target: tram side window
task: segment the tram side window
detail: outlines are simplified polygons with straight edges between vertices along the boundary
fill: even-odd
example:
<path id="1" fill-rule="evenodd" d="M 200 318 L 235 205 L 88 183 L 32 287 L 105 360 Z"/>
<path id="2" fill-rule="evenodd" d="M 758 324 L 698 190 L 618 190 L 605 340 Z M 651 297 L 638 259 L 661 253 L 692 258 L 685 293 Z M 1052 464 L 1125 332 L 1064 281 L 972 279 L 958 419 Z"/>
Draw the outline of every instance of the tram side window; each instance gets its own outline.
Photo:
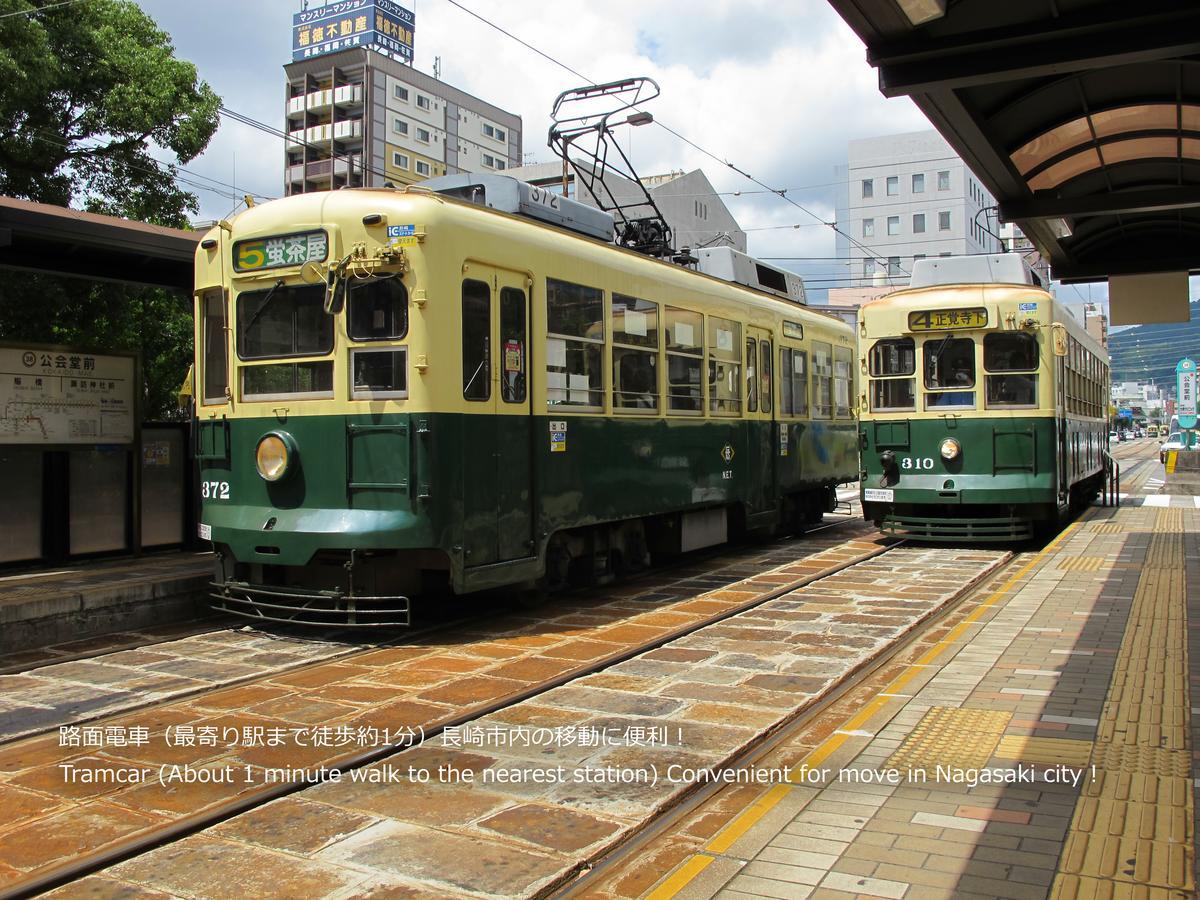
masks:
<path id="1" fill-rule="evenodd" d="M 781 352 L 780 382 L 781 386 L 781 415 L 806 416 L 808 407 L 807 356 L 806 351 L 783 348 Z"/>
<path id="2" fill-rule="evenodd" d="M 715 414 L 735 416 L 741 414 L 741 326 L 738 322 L 709 316 L 709 359 L 708 363 L 709 383 L 709 410 Z"/>
<path id="3" fill-rule="evenodd" d="M 772 386 L 771 382 L 772 368 L 772 344 L 764 339 L 760 344 L 761 374 L 760 378 L 761 394 L 761 408 L 764 413 L 770 413 L 772 409 Z"/>
<path id="4" fill-rule="evenodd" d="M 371 341 L 403 338 L 407 332 L 407 291 L 399 276 L 381 279 L 350 283 L 348 302 L 348 332 L 351 339 L 357 341 Z"/>
<path id="5" fill-rule="evenodd" d="M 613 361 L 613 406 L 620 410 L 652 412 L 659 410 L 658 345 L 658 303 L 615 293 L 612 297 Z"/>
<path id="6" fill-rule="evenodd" d="M 1030 407 L 1036 405 L 1039 361 L 1037 339 L 1032 335 L 1020 332 L 991 333 L 984 337 L 984 366 L 986 373 L 986 402 L 988 407 Z"/>
<path id="7" fill-rule="evenodd" d="M 813 384 L 812 417 L 818 419 L 828 419 L 832 417 L 833 407 L 832 379 L 833 374 L 832 355 L 832 346 L 826 343 L 812 342 L 812 374 Z"/>
<path id="8" fill-rule="evenodd" d="M 500 294 L 500 339 L 503 358 L 503 375 L 501 381 L 501 399 L 507 403 L 524 403 L 527 397 L 526 308 L 526 297 L 523 291 L 510 287 L 503 287 Z"/>
<path id="9" fill-rule="evenodd" d="M 975 344 L 972 338 L 955 338 L 951 334 L 943 338 L 927 339 L 923 345 L 925 400 L 926 409 L 953 406 L 973 407 L 975 403 Z"/>
<path id="10" fill-rule="evenodd" d="M 758 393 L 757 388 L 757 342 L 752 338 L 748 338 L 746 342 L 746 394 L 747 412 L 757 412 Z"/>
<path id="11" fill-rule="evenodd" d="M 202 402 L 206 404 L 220 404 L 227 402 L 228 378 L 228 364 L 227 341 L 225 326 L 225 306 L 223 292 L 216 290 L 204 293 L 202 297 L 203 318 L 202 316 L 204 360 Z"/>
<path id="12" fill-rule="evenodd" d="M 603 292 L 599 289 L 549 278 L 547 282 L 547 343 L 546 354 L 548 403 L 553 406 L 575 406 L 597 408 L 603 406 L 603 385 L 602 354 L 604 341 Z"/>
<path id="13" fill-rule="evenodd" d="M 834 404 L 834 414 L 836 418 L 850 418 L 850 396 L 852 353 L 848 348 L 834 348 L 834 375 L 833 382 Z"/>
<path id="14" fill-rule="evenodd" d="M 915 341 L 911 338 L 879 340 L 871 348 L 868 358 L 868 370 L 872 379 L 871 384 L 870 402 L 872 410 L 915 410 L 915 357 Z"/>
<path id="15" fill-rule="evenodd" d="M 490 309 L 491 303 L 490 286 L 483 282 L 469 279 L 462 282 L 462 356 L 463 398 L 470 401 L 484 401 L 490 398 L 491 381 L 489 336 L 490 332 Z"/>
<path id="16" fill-rule="evenodd" d="M 702 412 L 702 396 L 701 375 L 703 360 L 703 318 L 700 313 L 668 306 L 664 310 L 667 369 L 667 395 L 669 412 L 698 415 Z"/>

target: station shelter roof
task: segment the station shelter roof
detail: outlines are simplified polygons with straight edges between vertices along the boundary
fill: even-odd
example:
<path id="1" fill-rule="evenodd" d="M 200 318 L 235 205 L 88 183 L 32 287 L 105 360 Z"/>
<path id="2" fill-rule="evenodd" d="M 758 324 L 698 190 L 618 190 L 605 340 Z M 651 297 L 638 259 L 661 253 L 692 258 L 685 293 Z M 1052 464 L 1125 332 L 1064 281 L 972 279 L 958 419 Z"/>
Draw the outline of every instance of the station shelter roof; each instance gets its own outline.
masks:
<path id="1" fill-rule="evenodd" d="M 194 255 L 202 233 L 170 228 L 67 208 L 0 196 L 0 266 L 94 279 L 142 284 L 176 289 L 191 293 L 194 282 Z"/>
<path id="2" fill-rule="evenodd" d="M 1170 272 L 1184 285 L 1183 316 L 1187 318 L 1186 273 L 1200 271 L 1200 5 L 1191 0 L 1143 0 L 1137 3 L 1086 0 L 828 0 L 866 45 L 868 62 L 878 70 L 880 90 L 887 97 L 909 96 L 998 200 L 1001 220 L 1015 222 L 1049 261 L 1056 280 L 1082 281 Z"/>

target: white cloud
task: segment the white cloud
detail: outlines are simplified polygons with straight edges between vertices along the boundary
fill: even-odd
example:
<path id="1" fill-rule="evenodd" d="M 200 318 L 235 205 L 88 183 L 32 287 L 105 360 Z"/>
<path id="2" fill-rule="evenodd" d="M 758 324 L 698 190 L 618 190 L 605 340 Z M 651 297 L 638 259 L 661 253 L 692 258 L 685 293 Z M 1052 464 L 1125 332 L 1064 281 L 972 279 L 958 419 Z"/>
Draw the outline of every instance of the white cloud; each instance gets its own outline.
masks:
<path id="1" fill-rule="evenodd" d="M 700 167 L 720 191 L 759 189 L 721 161 L 726 161 L 774 188 L 784 188 L 825 222 L 833 219 L 836 195 L 833 166 L 844 162 L 847 142 L 854 138 L 923 129 L 929 124 L 908 100 L 884 100 L 859 40 L 823 0 L 789 4 L 751 0 L 735 5 L 719 0 L 680 3 L 616 0 L 602 5 L 581 2 L 484 4 L 479 0 L 463 0 L 463 4 L 591 79 L 602 81 L 647 74 L 661 84 L 662 96 L 645 107 L 660 121 L 718 157 L 716 161 L 658 127 L 624 128 L 617 133 L 641 174 Z M 290 58 L 291 19 L 299 4 L 277 0 L 261 4 L 212 0 L 200 6 L 176 0 L 137 0 L 174 39 L 179 56 L 192 60 L 230 108 L 282 128 L 283 66 Z M 428 73 L 439 55 L 442 80 L 523 117 L 524 151 L 540 162 L 555 158 L 545 144 L 551 105 L 561 91 L 582 85 L 582 80 L 444 0 L 427 0 L 416 5 L 416 67 Z M 187 168 L 227 182 L 235 181 L 241 189 L 274 197 L 282 193 L 282 150 L 279 139 L 225 120 L 207 152 Z M 749 193 L 726 200 L 744 228 L 801 223 L 802 229 L 749 232 L 751 252 L 765 256 L 834 256 L 832 231 L 809 225 L 815 220 L 776 196 Z M 211 218 L 228 213 L 229 198 L 201 193 L 202 215 Z M 821 273 L 836 271 L 835 261 L 820 262 Z"/>

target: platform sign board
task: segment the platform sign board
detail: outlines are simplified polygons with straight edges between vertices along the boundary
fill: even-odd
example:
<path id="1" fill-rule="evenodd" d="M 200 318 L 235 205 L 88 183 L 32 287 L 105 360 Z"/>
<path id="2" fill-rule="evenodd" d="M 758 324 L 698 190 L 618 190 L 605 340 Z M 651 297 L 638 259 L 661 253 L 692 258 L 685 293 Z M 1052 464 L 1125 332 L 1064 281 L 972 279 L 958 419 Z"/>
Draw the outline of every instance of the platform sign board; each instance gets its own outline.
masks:
<path id="1" fill-rule="evenodd" d="M 1197 363 L 1189 358 L 1184 358 L 1176 365 L 1177 393 L 1176 414 L 1179 420 L 1179 426 L 1183 429 L 1195 429 L 1197 421 Z"/>
<path id="2" fill-rule="evenodd" d="M 387 51 L 408 63 L 412 62 L 415 25 L 415 14 L 392 0 L 337 0 L 293 15 L 293 63 L 354 47 L 374 47 Z"/>
<path id="3" fill-rule="evenodd" d="M 135 357 L 99 355 L 59 348 L 0 346 L 0 445 L 132 444 L 135 439 Z"/>

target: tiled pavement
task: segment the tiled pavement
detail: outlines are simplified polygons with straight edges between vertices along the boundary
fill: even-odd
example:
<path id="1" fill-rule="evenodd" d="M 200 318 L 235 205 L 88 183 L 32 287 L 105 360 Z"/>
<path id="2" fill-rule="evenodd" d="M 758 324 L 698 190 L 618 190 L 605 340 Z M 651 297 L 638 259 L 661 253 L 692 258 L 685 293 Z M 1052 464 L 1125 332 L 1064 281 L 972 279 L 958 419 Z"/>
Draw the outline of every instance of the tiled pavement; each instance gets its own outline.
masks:
<path id="1" fill-rule="evenodd" d="M 704 628 L 652 652 L 475 721 L 476 743 L 463 735 L 411 750 L 362 770 L 380 777 L 328 783 L 276 802 L 213 829 L 111 868 L 62 894 L 163 891 L 168 896 L 210 896 L 236 883 L 241 893 L 270 892 L 290 896 L 530 896 L 567 877 L 589 859 L 679 796 L 687 786 L 665 773 L 668 763 L 683 763 L 699 768 L 721 764 L 760 732 L 784 721 L 1008 556 L 1000 551 L 901 549 L 784 596 L 738 618 Z M 520 739 L 537 728 L 575 737 L 547 745 Z M 652 783 L 607 778 L 607 772 L 649 773 L 656 765 L 660 778 Z M 616 743 L 582 740 L 588 733 L 618 735 Z M 410 765 L 433 775 L 428 782 L 405 773 Z M 666 741 L 633 741 L 632 734 L 665 736 Z M 216 863 L 231 875 L 214 886 Z M 561 766 L 566 776 L 543 777 Z M 114 799 L 129 807 L 134 797 Z"/>
<path id="2" fill-rule="evenodd" d="M 809 767 L 854 773 L 896 770 L 900 784 L 839 782 L 836 773 L 815 786 L 781 785 L 745 796 L 722 830 L 700 845 L 646 892 L 655 900 L 671 897 L 892 898 L 1193 897 L 1195 893 L 1193 735 L 1189 696 L 1188 643 L 1200 640 L 1200 514 L 1191 498 L 1171 497 L 1168 504 L 1133 502 L 1118 510 L 1094 509 L 1056 544 L 981 604 L 974 617 L 935 646 L 804 758 Z M 998 779 L 1029 779 L 972 786 L 952 781 L 969 770 L 981 770 Z M 588 896 L 630 896 L 604 885 Z"/>

